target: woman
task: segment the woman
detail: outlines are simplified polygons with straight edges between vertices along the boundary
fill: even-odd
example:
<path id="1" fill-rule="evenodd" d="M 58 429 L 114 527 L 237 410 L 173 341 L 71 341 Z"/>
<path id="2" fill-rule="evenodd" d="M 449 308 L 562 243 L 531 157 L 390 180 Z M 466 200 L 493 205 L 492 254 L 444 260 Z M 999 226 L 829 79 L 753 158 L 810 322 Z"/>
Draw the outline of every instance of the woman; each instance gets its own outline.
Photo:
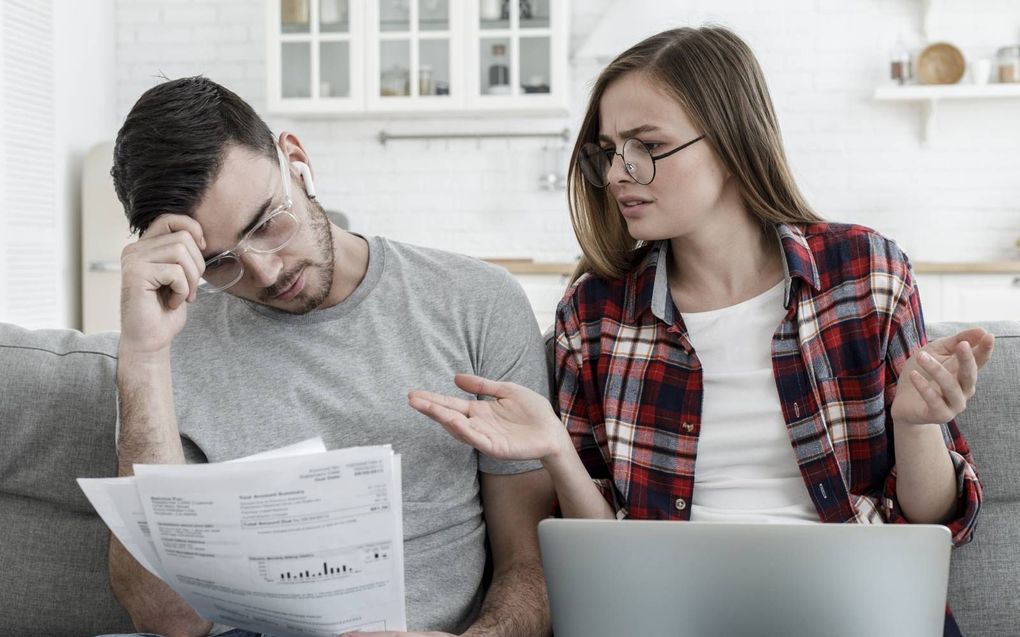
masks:
<path id="1" fill-rule="evenodd" d="M 496 401 L 473 401 L 412 391 L 409 403 L 488 456 L 540 459 L 553 479 L 563 516 L 597 518 L 947 524 L 957 545 L 970 539 L 982 493 L 967 445 L 953 421 L 974 391 L 977 371 L 990 357 L 994 337 L 976 328 L 927 344 L 917 291 L 907 258 L 894 243 L 863 227 L 824 223 L 804 201 L 789 171 L 774 111 L 760 68 L 746 44 L 723 28 L 681 28 L 653 36 L 620 55 L 597 78 L 570 162 L 571 219 L 584 254 L 578 277 L 556 310 L 556 380 L 561 419 L 541 396 L 514 385 L 461 375 L 456 384 L 469 393 L 496 397 Z"/>

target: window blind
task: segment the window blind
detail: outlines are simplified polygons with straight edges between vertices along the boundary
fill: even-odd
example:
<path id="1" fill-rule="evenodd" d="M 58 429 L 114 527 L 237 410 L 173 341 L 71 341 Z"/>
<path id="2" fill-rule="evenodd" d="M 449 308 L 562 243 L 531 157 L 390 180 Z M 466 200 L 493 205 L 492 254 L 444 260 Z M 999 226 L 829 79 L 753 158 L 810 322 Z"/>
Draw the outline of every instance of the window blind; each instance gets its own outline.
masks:
<path id="1" fill-rule="evenodd" d="M 64 259 L 59 252 L 61 225 L 57 204 L 58 170 L 56 157 L 54 24 L 52 0 L 1 0 L 0 5 L 0 251 L 0 319 L 27 327 L 52 327 L 60 322 L 61 273 Z"/>

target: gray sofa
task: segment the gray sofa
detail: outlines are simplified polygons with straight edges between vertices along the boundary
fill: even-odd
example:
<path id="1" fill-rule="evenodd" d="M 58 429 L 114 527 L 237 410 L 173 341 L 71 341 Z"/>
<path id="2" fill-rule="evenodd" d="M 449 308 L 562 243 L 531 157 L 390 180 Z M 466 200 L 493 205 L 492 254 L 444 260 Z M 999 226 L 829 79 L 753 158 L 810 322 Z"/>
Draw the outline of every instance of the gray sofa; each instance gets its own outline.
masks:
<path id="1" fill-rule="evenodd" d="M 75 477 L 114 476 L 115 370 L 116 334 L 83 335 L 69 330 L 30 331 L 0 323 L 0 636 L 76 636 L 128 630 L 131 624 L 110 593 L 106 567 L 108 533 L 76 485 Z M 1016 467 L 1020 454 L 1020 322 L 985 324 L 998 338 L 995 357 L 981 375 L 978 393 L 959 422 L 971 445 L 985 485 L 985 501 L 974 542 L 955 552 L 949 599 L 965 635 L 973 637 L 1020 634 L 1020 473 Z M 960 326 L 937 324 L 929 327 L 931 338 L 950 333 Z"/>

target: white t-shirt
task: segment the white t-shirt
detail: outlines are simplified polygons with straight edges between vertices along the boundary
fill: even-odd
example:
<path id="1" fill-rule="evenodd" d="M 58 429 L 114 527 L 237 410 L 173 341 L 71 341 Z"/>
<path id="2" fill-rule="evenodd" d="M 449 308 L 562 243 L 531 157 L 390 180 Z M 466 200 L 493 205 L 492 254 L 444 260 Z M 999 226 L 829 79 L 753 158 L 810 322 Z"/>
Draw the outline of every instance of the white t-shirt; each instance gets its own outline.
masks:
<path id="1" fill-rule="evenodd" d="M 711 311 L 682 314 L 692 344 L 703 369 L 704 388 L 701 431 L 698 444 L 691 514 L 691 521 L 768 522 L 818 522 L 819 518 L 799 471 L 783 417 L 773 371 L 771 351 L 772 337 L 786 314 L 783 304 L 784 284 L 780 283 L 762 294 L 733 306 Z"/>

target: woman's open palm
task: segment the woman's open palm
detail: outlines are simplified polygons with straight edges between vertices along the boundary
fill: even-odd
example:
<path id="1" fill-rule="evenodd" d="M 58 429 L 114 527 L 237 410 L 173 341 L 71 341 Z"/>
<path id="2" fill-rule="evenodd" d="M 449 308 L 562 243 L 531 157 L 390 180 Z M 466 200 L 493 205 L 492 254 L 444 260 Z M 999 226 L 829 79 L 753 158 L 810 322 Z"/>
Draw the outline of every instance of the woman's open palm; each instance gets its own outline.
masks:
<path id="1" fill-rule="evenodd" d="M 476 395 L 492 396 L 495 400 L 471 400 L 423 391 L 409 392 L 409 403 L 413 408 L 436 421 L 455 437 L 490 457 L 514 460 L 541 459 L 560 450 L 564 431 L 562 425 L 545 397 L 529 389 L 513 383 L 493 381 L 472 375 L 458 374 L 455 378 L 455 384 L 466 392 Z"/>

